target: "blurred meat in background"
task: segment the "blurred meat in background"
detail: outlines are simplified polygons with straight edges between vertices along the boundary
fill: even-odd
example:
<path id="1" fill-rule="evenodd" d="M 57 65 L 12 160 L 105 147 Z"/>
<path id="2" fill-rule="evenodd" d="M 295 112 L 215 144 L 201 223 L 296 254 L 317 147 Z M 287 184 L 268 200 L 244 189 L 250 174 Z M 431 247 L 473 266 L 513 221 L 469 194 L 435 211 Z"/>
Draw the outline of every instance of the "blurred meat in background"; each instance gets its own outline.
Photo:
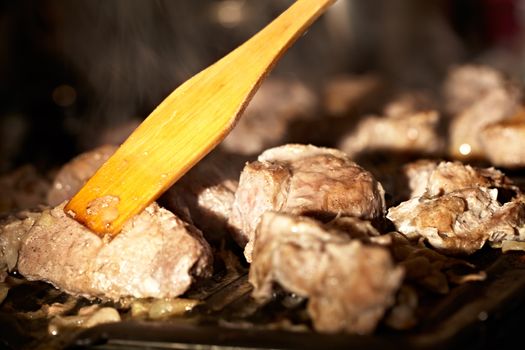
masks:
<path id="1" fill-rule="evenodd" d="M 250 37 L 293 2 L 289 0 L 201 0 L 197 1 L 167 0 L 80 0 L 76 1 L 54 0 L 0 2 L 0 172 L 7 172 L 29 162 L 44 171 L 61 164 L 82 152 L 104 144 L 122 142 L 133 129 L 166 95 L 184 81 L 221 57 Z M 487 64 L 521 80 L 525 79 L 524 47 L 525 0 L 369 0 L 340 0 L 290 50 L 276 67 L 240 121 L 237 141 L 233 136 L 224 145 L 226 150 L 235 152 L 235 145 L 240 143 L 240 153 L 258 153 L 263 149 L 292 141 L 311 142 L 319 145 L 334 146 L 340 137 L 352 131 L 352 120 L 366 113 L 384 114 L 385 97 L 409 90 L 429 97 L 436 95 L 450 67 L 465 62 Z M 246 144 L 251 138 L 259 143 L 253 147 Z M 248 137 L 253 130 L 264 137 Z M 256 121 L 263 114 L 268 122 Z M 344 123 L 338 115 L 348 118 Z"/>

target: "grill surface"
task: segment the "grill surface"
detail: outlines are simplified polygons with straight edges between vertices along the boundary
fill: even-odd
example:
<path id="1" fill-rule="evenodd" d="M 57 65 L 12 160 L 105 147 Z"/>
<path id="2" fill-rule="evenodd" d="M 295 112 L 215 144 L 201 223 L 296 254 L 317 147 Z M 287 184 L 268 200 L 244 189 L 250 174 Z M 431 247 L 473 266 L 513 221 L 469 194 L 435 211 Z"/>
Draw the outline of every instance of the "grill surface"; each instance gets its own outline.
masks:
<path id="1" fill-rule="evenodd" d="M 525 256 L 520 253 L 503 254 L 497 250 L 487 248 L 470 257 L 470 261 L 487 272 L 487 280 L 480 282 L 472 282 L 454 287 L 447 296 L 430 297 L 422 301 L 420 313 L 421 317 L 417 326 L 409 331 L 394 331 L 381 324 L 374 335 L 366 336 L 338 334 L 332 335 L 322 334 L 312 331 L 304 314 L 304 302 L 299 299 L 278 291 L 273 301 L 263 306 L 257 304 L 250 296 L 251 287 L 247 280 L 247 268 L 238 264 L 236 269 L 222 270 L 213 279 L 195 287 L 188 293 L 188 297 L 203 300 L 202 304 L 186 315 L 157 321 L 131 319 L 126 312 L 122 312 L 123 322 L 100 325 L 87 330 L 73 329 L 53 337 L 47 333 L 47 320 L 34 313 L 42 303 L 67 302 L 71 297 L 43 283 L 22 283 L 12 288 L 8 297 L 0 309 L 0 328 L 2 332 L 2 347 L 8 349 L 40 348 L 93 349 L 306 349 L 329 348 L 333 349 L 354 347 L 372 349 L 400 348 L 411 349 L 465 348 L 476 349 L 500 348 L 518 339 L 520 334 L 519 325 L 524 321 L 525 301 Z M 74 299 L 76 309 L 91 304 L 86 299 Z"/>

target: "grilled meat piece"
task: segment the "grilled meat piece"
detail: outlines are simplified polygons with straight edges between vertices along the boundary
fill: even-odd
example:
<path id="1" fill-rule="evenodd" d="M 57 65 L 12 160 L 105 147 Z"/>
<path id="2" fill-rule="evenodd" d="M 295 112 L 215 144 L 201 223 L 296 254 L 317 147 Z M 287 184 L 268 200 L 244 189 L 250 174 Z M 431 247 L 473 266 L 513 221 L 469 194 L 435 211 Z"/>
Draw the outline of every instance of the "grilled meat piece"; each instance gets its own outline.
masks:
<path id="1" fill-rule="evenodd" d="M 229 154 L 216 150 L 200 162 L 170 188 L 162 197 L 160 201 L 164 207 L 173 212 L 182 219 L 196 226 L 201 230 L 208 241 L 216 241 L 228 233 L 228 219 L 230 215 L 236 189 L 238 185 L 238 178 L 246 160 L 246 157 Z"/>
<path id="2" fill-rule="evenodd" d="M 445 78 L 442 91 L 444 99 L 445 109 L 451 117 L 466 110 L 475 104 L 493 91 L 505 89 L 509 86 L 509 80 L 499 71 L 491 67 L 484 65 L 466 64 L 451 67 L 448 72 Z"/>
<path id="3" fill-rule="evenodd" d="M 520 191 L 504 173 L 494 168 L 484 168 L 476 167 L 456 161 L 442 161 L 426 160 L 422 159 L 415 162 L 409 163 L 403 166 L 403 173 L 406 177 L 408 181 L 410 192 L 409 198 L 421 197 L 424 193 L 428 196 L 434 196 L 446 194 L 460 189 L 481 187 L 490 188 L 498 188 L 502 190 L 507 190 L 511 193 L 519 193 Z"/>
<path id="4" fill-rule="evenodd" d="M 77 156 L 63 166 L 56 175 L 52 186 L 47 195 L 47 201 L 49 205 L 54 207 L 71 198 L 112 154 L 116 151 L 117 147 L 112 145 L 103 145 L 92 150 L 81 154 Z"/>
<path id="5" fill-rule="evenodd" d="M 512 201 L 505 203 L 502 208 L 491 217 L 485 225 L 485 227 L 480 227 L 479 230 L 483 232 L 484 231 L 489 230 L 491 233 L 489 237 L 489 242 L 492 247 L 501 247 L 504 242 L 525 242 L 525 197 L 522 195 Z"/>
<path id="6" fill-rule="evenodd" d="M 63 211 L 64 204 L 43 212 L 28 231 L 23 235 L 17 267 L 19 273 L 29 280 L 41 280 L 46 281 L 67 292 L 88 297 L 96 297 L 116 299 L 129 296 L 141 298 L 148 297 L 162 298 L 179 296 L 187 290 L 195 278 L 210 276 L 212 267 L 212 257 L 210 248 L 199 230 L 185 223 L 168 211 L 154 203 L 126 224 L 121 233 L 109 242 L 101 238 L 74 220 L 65 215 Z"/>
<path id="7" fill-rule="evenodd" d="M 407 191 L 406 179 L 399 177 L 400 165 L 409 161 L 413 161 L 415 157 L 428 156 L 441 156 L 445 148 L 445 140 L 443 131 L 442 120 L 437 111 L 436 97 L 426 91 L 408 91 L 393 92 L 391 97 L 383 107 L 382 116 L 365 115 L 356 123 L 356 127 L 347 132 L 342 133 L 336 146 L 346 152 L 357 162 L 368 169 L 380 181 L 387 192 L 388 205 L 392 205 L 406 199 Z"/>
<path id="8" fill-rule="evenodd" d="M 273 284 L 277 283 L 286 290 L 308 299 L 308 312 L 316 330 L 330 333 L 344 331 L 351 333 L 367 334 L 373 332 L 388 307 L 393 304 L 395 295 L 402 281 L 403 269 L 395 266 L 387 249 L 379 246 L 365 245 L 360 241 L 349 238 L 347 234 L 325 228 L 313 219 L 274 212 L 266 212 L 263 216 L 257 230 L 249 279 L 254 288 L 253 296 L 258 299 L 265 300 L 271 297 Z"/>
<path id="9" fill-rule="evenodd" d="M 391 220 L 399 231 L 409 237 L 420 236 L 425 237 L 433 247 L 445 253 L 452 254 L 470 254 L 482 248 L 486 241 L 499 242 L 506 240 L 525 241 L 525 204 L 521 197 L 515 199 L 502 205 L 497 200 L 498 190 L 481 187 L 456 190 L 439 196 L 424 196 L 414 198 L 388 210 L 387 218 Z"/>
<path id="10" fill-rule="evenodd" d="M 337 117 L 344 117 L 362 114 L 368 112 L 378 104 L 383 98 L 385 91 L 385 83 L 379 76 L 372 74 L 366 74 L 364 75 L 340 75 L 333 78 L 324 86 L 323 93 L 323 107 L 329 115 Z"/>
<path id="11" fill-rule="evenodd" d="M 514 187 L 510 179 L 505 176 L 502 172 L 494 168 L 481 168 L 463 164 L 458 161 L 453 162 L 440 162 L 434 170 L 430 174 L 427 185 L 426 191 L 428 195 L 433 196 L 449 193 L 460 189 L 481 187 L 490 188 L 513 188 L 518 192 L 518 188 Z"/>
<path id="12" fill-rule="evenodd" d="M 460 114 L 451 121 L 449 132 L 449 154 L 457 159 L 467 159 L 484 158 L 485 156 L 480 140 L 480 134 L 483 129 L 490 124 L 501 121 L 513 115 L 516 111 L 519 105 L 518 93 L 510 93 L 504 90 L 492 90 L 488 94 L 481 98 L 469 108 Z"/>
<path id="13" fill-rule="evenodd" d="M 222 148 L 229 152 L 247 155 L 255 155 L 269 147 L 273 147 L 288 142 L 289 124 L 293 121 L 316 118 L 318 108 L 318 98 L 306 85 L 298 81 L 272 78 L 264 82 L 253 98 L 235 127 L 221 144 Z"/>
<path id="14" fill-rule="evenodd" d="M 429 92 L 425 92 L 417 90 L 410 90 L 408 91 L 403 91 L 398 93 L 390 100 L 386 104 L 383 108 L 384 115 L 390 117 L 402 117 L 424 111 L 435 110 L 437 109 L 436 97 L 432 96 Z"/>
<path id="15" fill-rule="evenodd" d="M 410 237 L 422 236 L 426 238 L 432 246 L 448 253 L 464 253 L 469 254 L 479 249 L 488 241 L 494 244 L 506 240 L 523 240 L 522 228 L 525 218 L 522 214 L 523 198 L 520 189 L 499 170 L 492 168 L 479 168 L 465 165 L 458 161 L 433 163 L 426 161 L 418 165 L 407 167 L 412 172 L 407 172 L 410 184 L 416 184 L 411 199 L 389 209 L 387 218 L 393 221 L 399 231 Z M 499 217 L 501 222 L 496 222 Z"/>
<path id="16" fill-rule="evenodd" d="M 508 119 L 486 126 L 481 132 L 479 138 L 484 153 L 492 164 L 508 168 L 521 168 L 525 167 L 525 109 L 521 109 L 519 113 Z"/>
<path id="17" fill-rule="evenodd" d="M 344 137 L 338 147 L 354 158 L 367 153 L 376 152 L 384 152 L 407 153 L 419 155 L 439 155 L 442 151 L 444 143 L 439 133 L 439 114 L 435 111 L 425 111 L 405 115 L 385 117 L 369 116 L 362 119 L 357 126 L 357 128 Z"/>
<path id="18" fill-rule="evenodd" d="M 437 161 L 426 159 L 421 159 L 416 161 L 403 165 L 402 172 L 407 181 L 408 187 L 397 188 L 395 189 L 404 193 L 400 196 L 405 200 L 411 198 L 418 197 L 424 194 L 426 191 L 430 176 L 437 166 Z"/>
<path id="19" fill-rule="evenodd" d="M 18 259 L 18 255 L 20 248 L 22 238 L 25 234 L 33 225 L 40 214 L 38 213 L 24 211 L 8 217 L 0 222 L 0 283 L 4 280 L 7 275 L 7 272 L 15 271 Z"/>
<path id="20" fill-rule="evenodd" d="M 246 164 L 241 174 L 229 222 L 235 239 L 245 250 L 245 256 L 250 262 L 253 235 L 263 213 L 270 210 L 302 215 L 328 216 L 333 217 L 337 215 L 352 216 L 367 219 L 381 218 L 385 210 L 384 191 L 380 183 L 375 180 L 371 174 L 353 162 L 343 153 L 337 150 L 306 145 L 291 144 L 267 150 L 259 156 L 257 161 Z"/>
<path id="21" fill-rule="evenodd" d="M 444 83 L 444 89 L 445 107 L 452 119 L 449 128 L 449 154 L 458 159 L 469 159 L 484 158 L 483 148 L 480 142 L 480 132 L 488 125 L 511 117 L 517 110 L 523 95 L 520 86 L 516 83 L 511 81 L 498 71 L 486 66 L 466 65 L 457 67 L 451 70 Z"/>

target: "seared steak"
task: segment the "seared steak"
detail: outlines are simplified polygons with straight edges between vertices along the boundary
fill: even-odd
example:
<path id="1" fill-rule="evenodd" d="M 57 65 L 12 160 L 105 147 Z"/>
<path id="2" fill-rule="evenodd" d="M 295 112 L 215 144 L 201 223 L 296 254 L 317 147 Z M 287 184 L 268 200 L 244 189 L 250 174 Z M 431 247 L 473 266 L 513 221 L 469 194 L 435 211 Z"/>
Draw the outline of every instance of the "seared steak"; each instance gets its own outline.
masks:
<path id="1" fill-rule="evenodd" d="M 72 294 L 113 299 L 130 296 L 139 298 L 148 297 L 162 298 L 179 296 L 187 290 L 195 278 L 210 276 L 212 267 L 212 257 L 210 248 L 199 230 L 185 223 L 168 211 L 154 203 L 125 225 L 122 232 L 109 242 L 101 238 L 74 220 L 65 215 L 63 211 L 64 204 L 53 209 L 45 210 L 23 236 L 18 261 L 18 272 L 28 279 L 46 281 Z"/>
<path id="2" fill-rule="evenodd" d="M 501 205 L 497 200 L 498 190 L 480 187 L 457 190 L 438 196 L 428 196 L 417 197 L 402 203 L 398 206 L 389 209 L 387 216 L 395 225 L 400 232 L 408 236 L 423 236 L 435 248 L 448 254 L 470 254 L 482 248 L 486 241 L 500 242 L 506 240 L 525 241 L 525 203 L 519 198 Z"/>
<path id="3" fill-rule="evenodd" d="M 449 154 L 458 159 L 481 158 L 485 156 L 480 141 L 480 132 L 488 125 L 511 117 L 516 111 L 519 105 L 523 94 L 519 85 L 511 81 L 500 72 L 490 67 L 471 65 L 457 66 L 449 72 L 444 84 L 445 107 L 452 119 L 449 128 Z"/>
<path id="4" fill-rule="evenodd" d="M 437 166 L 437 162 L 429 159 L 422 159 L 406 164 L 402 168 L 402 175 L 408 184 L 408 188 L 399 186 L 395 190 L 403 192 L 400 197 L 404 197 L 405 200 L 410 198 L 422 196 L 426 191 L 430 176 Z"/>
<path id="5" fill-rule="evenodd" d="M 494 168 L 481 168 L 463 164 L 460 162 L 457 161 L 453 162 L 440 162 L 434 170 L 430 174 L 427 185 L 426 193 L 431 196 L 449 193 L 458 190 L 466 188 L 475 188 L 480 187 L 493 188 L 510 188 L 514 187 L 517 192 L 519 190 L 512 185 L 510 180 L 500 171 Z"/>
<path id="6" fill-rule="evenodd" d="M 16 270 L 21 241 L 23 237 L 33 225 L 35 221 L 41 214 L 30 212 L 24 211 L 8 217 L 0 222 L 0 283 L 4 280 L 8 273 Z"/>
<path id="7" fill-rule="evenodd" d="M 229 222 L 236 240 L 245 250 L 245 256 L 250 262 L 253 235 L 263 213 L 270 210 L 302 215 L 310 215 L 335 217 L 336 215 L 351 216 L 368 219 L 382 217 L 385 209 L 384 191 L 380 183 L 375 180 L 371 174 L 353 162 L 343 153 L 337 150 L 306 145 L 291 144 L 267 150 L 259 156 L 257 161 L 247 164 L 241 174 Z"/>
<path id="8" fill-rule="evenodd" d="M 354 131 L 344 137 L 340 143 L 339 148 L 354 158 L 360 155 L 373 152 L 388 152 L 407 153 L 419 155 L 433 155 L 440 154 L 444 146 L 444 142 L 439 132 L 439 114 L 435 111 L 425 111 L 423 112 L 411 113 L 404 115 L 396 115 L 387 117 L 369 116 L 362 119 L 359 123 Z"/>
<path id="9" fill-rule="evenodd" d="M 437 106 L 436 97 L 433 96 L 428 92 L 417 90 L 412 90 L 408 91 L 402 91 L 393 96 L 393 98 L 389 100 L 383 108 L 383 115 L 390 117 L 404 117 L 411 114 L 414 114 L 425 111 L 436 110 Z"/>
<path id="10" fill-rule="evenodd" d="M 479 137 L 484 153 L 491 163 L 497 166 L 501 166 L 509 168 L 521 168 L 525 167 L 525 109 L 520 109 L 522 110 L 511 118 L 486 126 L 481 132 Z"/>
<path id="11" fill-rule="evenodd" d="M 365 245 L 359 240 L 354 240 L 344 233 L 324 227 L 313 219 L 274 212 L 266 212 L 263 216 L 257 230 L 249 279 L 254 287 L 253 296 L 258 299 L 265 300 L 271 297 L 273 284 L 277 283 L 286 290 L 308 299 L 308 312 L 316 330 L 330 333 L 343 331 L 362 334 L 372 333 L 388 307 L 393 304 L 395 294 L 401 283 L 403 276 L 403 269 L 395 266 L 387 249 L 381 246 Z"/>
<path id="12" fill-rule="evenodd" d="M 209 241 L 216 241 L 228 233 L 227 222 L 230 215 L 236 189 L 238 185 L 238 178 L 246 159 L 245 157 L 225 153 L 218 150 L 213 152 L 200 162 L 170 188 L 162 197 L 161 201 L 164 206 L 182 219 L 198 227 Z"/>
<path id="13" fill-rule="evenodd" d="M 318 104 L 317 96 L 304 84 L 298 81 L 273 78 L 263 82 L 244 112 L 242 117 L 231 132 L 221 144 L 222 148 L 230 152 L 246 155 L 255 155 L 267 148 L 272 147 L 288 142 L 287 138 L 289 134 L 290 123 L 300 120 L 317 118 Z"/>
<path id="14" fill-rule="evenodd" d="M 451 67 L 448 72 L 443 85 L 443 93 L 445 108 L 449 115 L 453 116 L 466 110 L 488 95 L 490 92 L 505 89 L 509 84 L 506 77 L 499 71 L 491 67 L 484 65 L 466 64 Z"/>
<path id="15" fill-rule="evenodd" d="M 443 161 L 437 164 L 425 163 L 411 168 L 409 175 L 409 183 L 417 184 L 417 189 L 410 200 L 388 210 L 387 218 L 395 224 L 398 230 L 409 237 L 420 236 L 425 237 L 433 247 L 448 253 L 464 253 L 469 254 L 479 249 L 488 241 L 494 243 L 510 240 L 525 240 L 524 213 L 525 204 L 520 189 L 499 170 L 492 168 L 481 168 L 465 165 L 458 161 L 452 162 Z"/>
<path id="16" fill-rule="evenodd" d="M 380 76 L 372 74 L 365 74 L 363 75 L 339 75 L 330 79 L 323 88 L 323 107 L 330 116 L 339 117 L 345 117 L 358 115 L 367 112 L 381 101 L 385 92 L 385 83 Z"/>
<path id="17" fill-rule="evenodd" d="M 519 193 L 520 191 L 504 173 L 494 168 L 484 168 L 476 167 L 456 161 L 451 162 L 445 161 L 420 160 L 415 162 L 407 164 L 403 167 L 403 172 L 407 179 L 411 192 L 409 198 L 419 197 L 425 194 L 428 196 L 434 196 L 446 194 L 458 190 L 468 188 L 476 188 L 480 187 L 505 189 L 511 192 Z"/>
<path id="18" fill-rule="evenodd" d="M 454 157 L 460 159 L 481 158 L 485 156 L 480 141 L 480 132 L 488 125 L 506 119 L 513 115 L 516 111 L 519 105 L 519 97 L 517 93 L 502 90 L 492 90 L 467 109 L 452 120 L 449 134 L 450 138 L 449 153 Z"/>

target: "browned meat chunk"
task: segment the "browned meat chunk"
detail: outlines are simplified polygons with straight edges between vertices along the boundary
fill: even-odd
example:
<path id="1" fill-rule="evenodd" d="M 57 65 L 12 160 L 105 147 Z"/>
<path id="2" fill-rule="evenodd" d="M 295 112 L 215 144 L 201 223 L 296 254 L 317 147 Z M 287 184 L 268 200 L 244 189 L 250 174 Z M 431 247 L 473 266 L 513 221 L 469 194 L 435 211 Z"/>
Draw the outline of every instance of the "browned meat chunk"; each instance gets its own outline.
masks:
<path id="1" fill-rule="evenodd" d="M 388 210 L 387 218 L 394 222 L 398 230 L 409 237 L 420 236 L 425 237 L 434 247 L 449 253 L 472 253 L 481 248 L 487 240 L 493 244 L 506 240 L 523 240 L 520 230 L 524 230 L 522 222 L 525 218 L 520 215 L 523 205 L 521 191 L 500 171 L 493 168 L 477 168 L 457 162 L 443 162 L 438 164 L 429 162 L 410 168 L 414 171 L 409 174 L 409 183 L 417 183 L 417 193 L 413 193 L 412 199 Z M 495 218 L 509 218 L 497 223 Z M 500 201 L 509 201 L 502 205 Z"/>
<path id="2" fill-rule="evenodd" d="M 457 254 L 470 254 L 482 248 L 486 241 L 500 242 L 506 240 L 514 240 L 521 241 L 525 240 L 525 203 L 519 198 L 501 205 L 497 200 L 498 190 L 480 187 L 457 190 L 435 197 L 417 197 L 402 203 L 398 206 L 389 209 L 387 216 L 395 225 L 400 232 L 408 236 L 423 236 L 433 247 L 446 253 Z"/>
<path id="3" fill-rule="evenodd" d="M 377 152 L 388 152 L 407 153 L 421 155 L 435 155 L 441 153 L 444 143 L 438 131 L 439 121 L 439 116 L 437 112 L 433 111 L 427 111 L 397 116 L 385 117 L 369 116 L 362 119 L 355 130 L 343 137 L 339 147 L 341 149 L 352 157 L 356 157 L 364 153 Z"/>
<path id="4" fill-rule="evenodd" d="M 166 210 L 154 203 L 126 224 L 122 232 L 109 243 L 64 214 L 63 204 L 53 209 L 44 211 L 22 239 L 17 268 L 19 273 L 29 280 L 41 280 L 46 281 L 70 293 L 86 296 L 116 299 L 129 296 L 141 298 L 148 297 L 162 298 L 167 297 L 175 297 L 184 293 L 196 278 L 211 275 L 212 257 L 210 248 L 199 230 L 183 222 Z"/>
<path id="5" fill-rule="evenodd" d="M 481 131 L 480 140 L 484 153 L 491 163 L 495 165 L 510 168 L 521 168 L 525 167 L 525 109 L 521 109 L 520 112 L 511 118 L 487 126 Z"/>
<path id="6" fill-rule="evenodd" d="M 453 116 L 466 110 L 488 95 L 493 91 L 498 90 L 505 89 L 508 84 L 506 77 L 499 71 L 491 67 L 483 65 L 478 65 L 468 64 L 451 67 L 445 79 L 443 87 L 443 94 L 445 101 L 445 107 L 448 113 Z"/>
<path id="7" fill-rule="evenodd" d="M 427 195 L 433 196 L 442 194 L 446 194 L 454 191 L 466 188 L 488 187 L 496 187 L 501 188 L 512 187 L 511 181 L 499 170 L 492 168 L 478 168 L 463 164 L 458 161 L 453 162 L 440 162 L 435 169 L 431 173 L 427 185 Z"/>
<path id="8" fill-rule="evenodd" d="M 208 240 L 216 241 L 228 233 L 227 222 L 231 212 L 235 192 L 237 188 L 239 175 L 245 162 L 245 158 L 228 154 L 222 152 L 214 151 L 194 167 L 162 196 L 162 204 L 181 218 L 199 228 Z"/>
<path id="9" fill-rule="evenodd" d="M 321 148 L 309 145 L 297 145 L 293 144 L 270 149 L 261 154 L 255 162 L 248 163 L 241 174 L 230 220 L 235 240 L 243 247 L 249 242 L 245 249 L 245 257 L 251 262 L 251 243 L 253 235 L 263 213 L 270 210 L 279 211 L 301 215 L 305 214 L 334 216 L 339 215 L 370 219 L 381 217 L 385 211 L 384 191 L 380 183 L 376 181 L 370 173 L 353 162 L 343 153 L 335 149 Z"/>
<path id="10" fill-rule="evenodd" d="M 47 201 L 49 205 L 56 206 L 66 200 L 70 199 L 98 169 L 115 151 L 118 147 L 110 145 L 104 145 L 77 156 L 61 168 L 55 177 L 52 187 L 47 196 Z"/>
<path id="11" fill-rule="evenodd" d="M 257 154 L 269 147 L 273 147 L 287 142 L 289 124 L 293 121 L 315 118 L 318 108 L 318 100 L 316 95 L 305 85 L 297 81 L 272 78 L 264 82 L 249 104 L 235 127 L 221 144 L 222 148 L 230 152 L 247 155 Z"/>
<path id="12" fill-rule="evenodd" d="M 518 102 L 516 96 L 511 96 L 503 90 L 494 90 L 452 120 L 450 127 L 450 138 L 449 153 L 454 157 L 459 159 L 480 158 L 485 157 L 480 141 L 480 134 L 483 129 L 490 124 L 500 121 L 509 117 L 515 112 L 518 106 Z"/>
<path id="13" fill-rule="evenodd" d="M 397 188 L 396 190 L 403 191 L 406 189 L 408 193 L 403 193 L 403 197 L 407 199 L 423 195 L 426 191 L 430 176 L 437 167 L 437 162 L 432 160 L 422 159 L 417 161 L 406 164 L 402 167 L 402 175 L 407 179 L 408 188 Z"/>
<path id="14" fill-rule="evenodd" d="M 407 179 L 411 192 L 409 198 L 419 197 L 424 194 L 428 196 L 435 196 L 449 193 L 460 189 L 481 187 L 490 188 L 497 188 L 513 190 L 519 193 L 519 189 L 513 185 L 512 181 L 500 171 L 494 168 L 482 168 L 466 165 L 458 161 L 450 162 L 444 161 L 438 162 L 430 160 L 421 160 L 407 164 L 403 168 L 403 172 Z"/>
<path id="15" fill-rule="evenodd" d="M 356 76 L 341 75 L 331 79 L 324 88 L 323 95 L 323 102 L 324 108 L 329 115 L 333 116 L 342 117 L 354 115 L 359 115 L 370 110 L 373 106 L 375 107 L 383 97 L 385 86 L 384 81 L 378 76 L 371 74 L 366 75 Z"/>
<path id="16" fill-rule="evenodd" d="M 507 242 L 525 242 L 525 197 L 521 196 L 510 202 L 505 203 L 502 208 L 491 217 L 484 225 L 485 226 L 478 229 L 482 232 L 487 231 L 491 232 L 489 239 L 491 246 L 498 247 Z"/>
<path id="17" fill-rule="evenodd" d="M 480 132 L 488 125 L 508 118 L 514 114 L 519 106 L 522 95 L 520 87 L 507 79 L 499 72 L 489 67 L 468 65 L 458 67 L 451 71 L 444 84 L 444 93 L 448 110 L 452 119 L 449 130 L 449 154 L 458 159 L 481 158 L 485 157 L 480 141 Z"/>
<path id="18" fill-rule="evenodd" d="M 373 332 L 388 307 L 393 304 L 395 294 L 402 282 L 403 270 L 395 266 L 387 249 L 379 246 L 365 245 L 358 240 L 352 240 L 346 234 L 325 228 L 312 219 L 267 211 L 263 216 L 257 231 L 252 263 L 248 277 L 254 287 L 253 294 L 255 298 L 264 300 L 271 297 L 273 283 L 277 283 L 286 290 L 308 299 L 308 312 L 317 331 L 329 333 L 343 331 L 354 333 L 365 334 Z"/>
<path id="19" fill-rule="evenodd" d="M 424 111 L 435 110 L 437 106 L 435 99 L 430 93 L 416 90 L 417 91 L 407 91 L 399 93 L 395 96 L 384 106 L 383 111 L 384 115 L 390 117 L 402 117 Z"/>
<path id="20" fill-rule="evenodd" d="M 33 225 L 36 218 L 41 214 L 29 212 L 22 212 L 9 217 L 0 222 L 0 283 L 4 280 L 7 275 L 7 272 L 11 272 L 15 270 L 18 259 L 18 255 L 20 248 L 22 238 L 25 234 Z"/>

